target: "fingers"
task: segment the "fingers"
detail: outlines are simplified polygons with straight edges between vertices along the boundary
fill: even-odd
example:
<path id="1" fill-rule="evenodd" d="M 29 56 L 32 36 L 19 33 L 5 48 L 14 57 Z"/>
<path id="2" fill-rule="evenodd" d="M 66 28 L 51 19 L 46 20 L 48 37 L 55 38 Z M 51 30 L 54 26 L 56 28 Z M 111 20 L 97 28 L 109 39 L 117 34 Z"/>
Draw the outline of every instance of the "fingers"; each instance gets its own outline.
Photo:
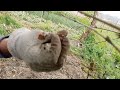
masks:
<path id="1" fill-rule="evenodd" d="M 60 30 L 62 31 L 58 31 L 57 34 L 60 38 L 61 40 L 68 35 L 68 31 L 66 30 Z"/>
<path id="2" fill-rule="evenodd" d="M 67 57 L 67 53 L 70 47 L 69 39 L 66 37 L 65 36 L 61 42 L 61 47 L 62 47 L 60 55 L 58 59 L 57 66 L 60 68 L 63 66 L 64 62 L 65 61 Z"/>

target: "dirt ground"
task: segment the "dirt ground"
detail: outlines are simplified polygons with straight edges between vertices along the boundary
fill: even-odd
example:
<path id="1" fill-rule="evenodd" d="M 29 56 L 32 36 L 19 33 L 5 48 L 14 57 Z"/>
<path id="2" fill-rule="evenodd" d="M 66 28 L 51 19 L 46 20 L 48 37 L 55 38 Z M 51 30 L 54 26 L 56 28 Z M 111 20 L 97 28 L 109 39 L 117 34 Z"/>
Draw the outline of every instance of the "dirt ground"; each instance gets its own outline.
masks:
<path id="1" fill-rule="evenodd" d="M 51 72 L 38 72 L 40 73 L 32 71 L 22 60 L 17 60 L 13 58 L 7 59 L 1 59 L 0 62 L 0 79 L 85 79 L 86 75 L 82 70 L 81 68 L 80 59 L 79 59 L 73 55 L 68 55 L 66 63 L 64 64 L 63 68 L 62 68 L 59 70 Z"/>

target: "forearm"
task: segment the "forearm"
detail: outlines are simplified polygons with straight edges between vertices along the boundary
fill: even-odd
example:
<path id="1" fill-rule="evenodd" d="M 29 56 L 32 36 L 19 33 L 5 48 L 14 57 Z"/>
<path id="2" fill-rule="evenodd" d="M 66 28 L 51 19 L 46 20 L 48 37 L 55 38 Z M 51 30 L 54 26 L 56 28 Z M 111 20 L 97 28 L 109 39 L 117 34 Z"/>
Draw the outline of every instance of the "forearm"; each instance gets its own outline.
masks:
<path id="1" fill-rule="evenodd" d="M 7 41 L 9 37 L 9 35 L 5 36 L 0 36 L 0 58 L 8 58 L 12 57 L 7 48 Z"/>

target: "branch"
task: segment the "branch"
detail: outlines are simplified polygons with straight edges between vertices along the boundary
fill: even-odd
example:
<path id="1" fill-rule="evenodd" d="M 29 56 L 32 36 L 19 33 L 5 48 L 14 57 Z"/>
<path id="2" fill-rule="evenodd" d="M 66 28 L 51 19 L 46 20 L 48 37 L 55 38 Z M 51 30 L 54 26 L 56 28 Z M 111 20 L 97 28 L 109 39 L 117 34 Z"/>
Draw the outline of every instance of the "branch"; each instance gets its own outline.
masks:
<path id="1" fill-rule="evenodd" d="M 114 31 L 103 28 L 95 27 L 94 28 L 98 29 L 102 29 L 103 30 L 112 32 L 120 34 L 119 33 L 119 32 Z"/>
<path id="2" fill-rule="evenodd" d="M 120 53 L 120 49 L 118 48 L 116 47 L 118 46 L 114 46 L 116 45 L 110 42 L 112 42 L 109 37 L 105 37 L 101 34 L 97 32 L 94 28 L 86 25 L 73 19 L 67 17 L 65 18 L 67 18 L 82 25 L 90 29 L 92 29 L 92 31 L 93 31 L 97 34 L 103 38 L 109 43 Z M 120 31 L 120 28 L 115 26 L 119 31 Z M 86 16 L 89 15 L 87 16 L 93 17 L 93 16 L 87 14 Z M 102 21 L 106 23 L 108 22 Z M 61 16 L 65 17 L 64 15 Z M 96 18 L 96 17 L 93 18 L 97 19 Z M 79 10 L 79 12 L 80 12 L 80 11 Z M 85 14 L 86 14 L 86 13 L 85 12 Z M 114 26 L 114 25 L 113 24 L 113 26 Z"/>
<path id="3" fill-rule="evenodd" d="M 117 26 L 111 23 L 105 21 L 93 16 L 83 12 L 84 11 L 77 11 L 80 13 L 85 15 L 86 16 L 93 18 L 97 20 L 110 26 L 120 31 L 120 27 Z"/>

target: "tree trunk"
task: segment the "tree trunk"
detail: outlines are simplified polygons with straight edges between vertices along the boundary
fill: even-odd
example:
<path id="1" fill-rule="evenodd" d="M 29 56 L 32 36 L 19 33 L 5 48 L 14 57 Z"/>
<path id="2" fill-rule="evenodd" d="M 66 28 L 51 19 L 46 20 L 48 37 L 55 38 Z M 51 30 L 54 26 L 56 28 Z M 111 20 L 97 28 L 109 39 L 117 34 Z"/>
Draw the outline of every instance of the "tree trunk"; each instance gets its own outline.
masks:
<path id="1" fill-rule="evenodd" d="M 79 42 L 83 42 L 88 36 L 92 30 L 93 29 L 87 28 L 86 32 L 82 34 L 79 40 L 81 41 Z M 90 27 L 96 27 L 96 20 L 94 18 L 91 23 Z M 94 11 L 94 16 L 95 18 L 98 14 L 98 12 L 96 11 Z"/>

